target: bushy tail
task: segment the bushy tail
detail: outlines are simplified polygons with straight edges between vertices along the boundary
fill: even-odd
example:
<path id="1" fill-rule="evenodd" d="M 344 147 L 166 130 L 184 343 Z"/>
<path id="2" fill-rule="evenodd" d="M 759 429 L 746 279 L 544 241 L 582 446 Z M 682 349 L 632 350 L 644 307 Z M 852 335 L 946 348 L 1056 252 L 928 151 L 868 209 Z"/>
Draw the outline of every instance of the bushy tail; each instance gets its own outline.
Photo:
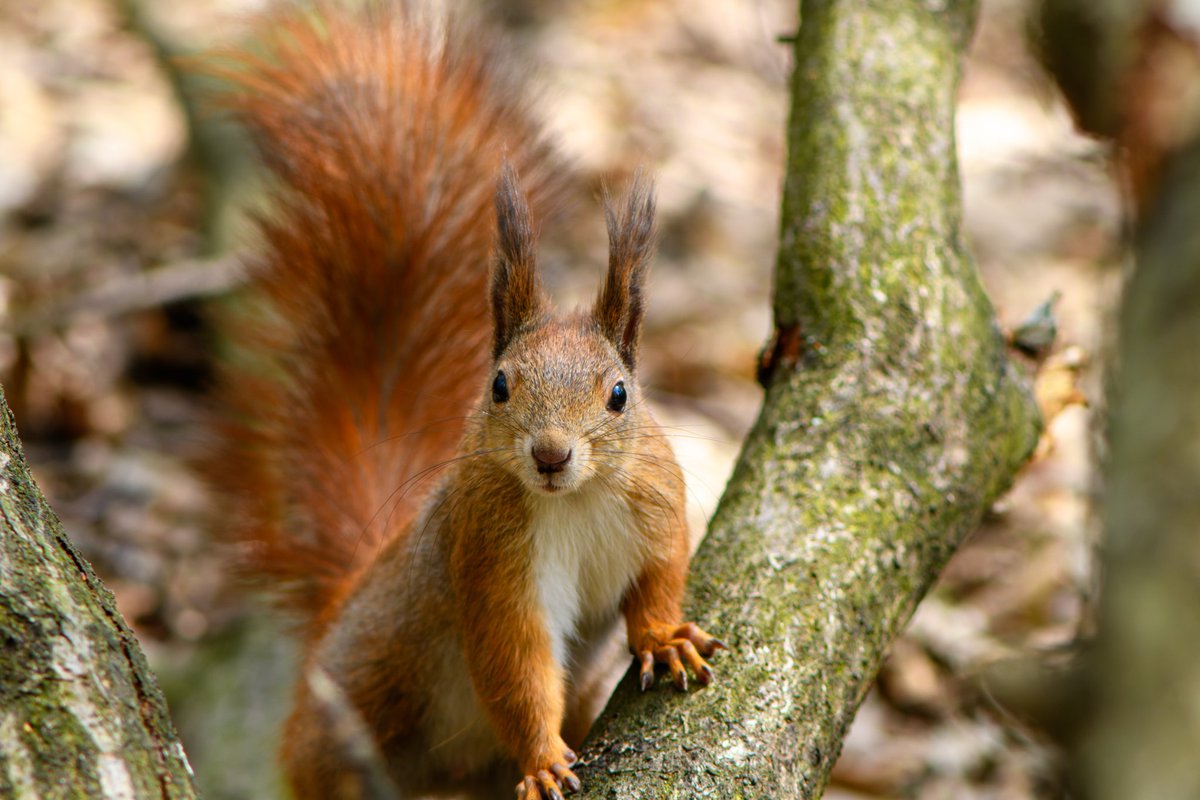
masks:
<path id="1" fill-rule="evenodd" d="M 423 479 L 453 456 L 470 406 L 485 384 L 490 331 L 486 289 L 495 222 L 492 192 L 503 156 L 517 167 L 534 208 L 547 212 L 557 170 L 492 42 L 461 20 L 437 18 L 402 2 L 356 12 L 324 7 L 273 21 L 258 52 L 230 54 L 218 71 L 236 87 L 224 101 L 251 133 L 276 183 L 272 212 L 261 217 L 262 253 L 252 281 L 261 306 L 242 336 L 250 354 L 228 370 L 223 386 L 224 417 L 218 479 L 233 500 L 228 525 L 235 540 L 244 544 L 251 573 L 269 578 L 282 592 L 285 606 L 306 612 L 312 634 L 381 542 L 405 529 L 431 482 Z"/>

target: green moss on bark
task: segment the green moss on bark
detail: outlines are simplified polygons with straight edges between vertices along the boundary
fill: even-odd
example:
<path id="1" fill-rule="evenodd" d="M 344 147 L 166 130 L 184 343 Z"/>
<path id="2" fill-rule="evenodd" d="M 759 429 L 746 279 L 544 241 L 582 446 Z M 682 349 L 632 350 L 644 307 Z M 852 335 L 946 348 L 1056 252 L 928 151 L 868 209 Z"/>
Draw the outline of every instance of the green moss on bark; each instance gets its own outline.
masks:
<path id="1" fill-rule="evenodd" d="M 0 393 L 0 645 L 0 787 L 5 798 L 195 797 L 190 772 L 161 696 L 136 640 L 118 613 L 112 597 L 64 535 L 60 524 L 30 477 L 10 413 Z"/>

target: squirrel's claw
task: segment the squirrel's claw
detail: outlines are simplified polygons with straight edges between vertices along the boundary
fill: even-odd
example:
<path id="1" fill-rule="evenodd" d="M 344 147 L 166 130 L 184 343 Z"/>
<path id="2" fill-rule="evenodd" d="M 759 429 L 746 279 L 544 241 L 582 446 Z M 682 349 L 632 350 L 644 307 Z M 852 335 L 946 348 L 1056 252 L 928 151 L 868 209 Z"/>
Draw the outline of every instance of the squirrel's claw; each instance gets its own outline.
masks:
<path id="1" fill-rule="evenodd" d="M 728 650 L 727 645 L 722 641 L 708 634 L 694 623 L 689 622 L 678 627 L 673 634 L 673 638 L 683 638 L 691 642 L 703 657 L 710 657 L 719 649 Z"/>
<path id="2" fill-rule="evenodd" d="M 653 684 L 654 680 L 654 675 L 655 657 L 653 652 L 647 650 L 640 653 L 640 687 L 643 692 L 649 690 Z"/>
<path id="3" fill-rule="evenodd" d="M 580 791 L 581 781 L 568 766 L 577 760 L 576 754 L 568 748 L 564 747 L 561 761 L 552 761 L 547 768 L 538 769 L 535 774 L 526 774 L 522 780 L 516 787 L 517 800 L 564 800 L 564 792 L 570 794 Z"/>
<path id="4" fill-rule="evenodd" d="M 688 666 L 696 676 L 701 685 L 707 686 L 713 678 L 713 671 L 700 655 L 692 641 L 688 639 L 682 639 L 677 646 Z"/>
<path id="5" fill-rule="evenodd" d="M 542 791 L 549 800 L 563 800 L 563 796 L 561 792 L 556 778 L 547 770 L 540 770 L 536 775 Z"/>
<path id="6" fill-rule="evenodd" d="M 577 792 L 581 789 L 581 783 L 577 776 L 567 767 L 560 763 L 554 763 L 549 770 L 539 770 L 536 775 L 526 775 L 516 787 L 517 800 L 564 800 L 564 791 L 569 794 Z"/>
<path id="7" fill-rule="evenodd" d="M 657 648 L 654 653 L 655 659 L 660 663 L 666 664 L 672 676 L 675 687 L 684 692 L 687 688 L 687 673 L 680 658 L 679 649 L 675 642 L 679 640 L 674 640 L 666 646 Z"/>
<path id="8" fill-rule="evenodd" d="M 567 767 L 559 763 L 551 764 L 551 770 L 561 786 L 569 793 L 573 793 L 578 792 L 581 788 L 581 783 L 577 776 Z"/>
<path id="9" fill-rule="evenodd" d="M 682 691 L 686 691 L 688 683 L 687 674 L 690 669 L 702 687 L 709 685 L 714 678 L 714 672 L 705 660 L 719 649 L 728 649 L 724 643 L 708 634 L 694 623 L 686 623 L 671 629 L 665 626 L 649 631 L 643 638 L 642 646 L 639 652 L 640 668 L 640 686 L 643 691 L 648 690 L 654 683 L 654 665 L 658 663 L 665 664 L 671 673 L 675 686 Z"/>

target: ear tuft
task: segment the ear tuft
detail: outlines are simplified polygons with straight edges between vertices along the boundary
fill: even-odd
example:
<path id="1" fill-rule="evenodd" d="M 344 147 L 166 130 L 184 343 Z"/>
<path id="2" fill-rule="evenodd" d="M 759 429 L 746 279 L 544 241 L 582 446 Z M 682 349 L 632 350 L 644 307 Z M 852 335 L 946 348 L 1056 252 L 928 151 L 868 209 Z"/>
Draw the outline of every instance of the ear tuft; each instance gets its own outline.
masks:
<path id="1" fill-rule="evenodd" d="M 494 325 L 493 361 L 497 359 L 520 332 L 536 323 L 544 314 L 546 303 L 535 261 L 535 235 L 528 205 L 519 185 L 517 173 L 506 158 L 502 164 L 495 196 L 497 223 L 497 239 L 491 277 L 491 297 Z"/>
<path id="2" fill-rule="evenodd" d="M 623 362 L 631 372 L 635 370 L 644 310 L 643 288 L 650 261 L 653 255 L 655 234 L 655 197 L 651 180 L 640 167 L 632 178 L 623 208 L 615 209 L 606 190 L 604 197 L 609 243 L 609 265 L 607 277 L 594 309 L 594 315 L 602 333 L 616 348 Z"/>

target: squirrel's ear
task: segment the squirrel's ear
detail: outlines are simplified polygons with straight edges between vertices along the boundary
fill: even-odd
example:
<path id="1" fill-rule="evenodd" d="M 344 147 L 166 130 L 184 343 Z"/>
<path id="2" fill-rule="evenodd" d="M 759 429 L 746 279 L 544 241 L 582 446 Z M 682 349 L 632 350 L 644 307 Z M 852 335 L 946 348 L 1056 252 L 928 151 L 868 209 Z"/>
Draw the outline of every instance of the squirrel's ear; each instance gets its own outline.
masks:
<path id="1" fill-rule="evenodd" d="M 635 370 L 644 309 L 643 286 L 654 247 L 655 227 L 655 200 L 652 182 L 639 167 L 633 176 L 623 209 L 616 210 L 606 191 L 604 198 L 609 241 L 609 267 L 607 277 L 595 306 L 594 315 L 604 336 L 615 346 L 629 371 Z"/>
<path id="2" fill-rule="evenodd" d="M 493 359 L 498 359 L 519 332 L 537 322 L 544 315 L 546 303 L 535 261 L 535 239 L 529 207 L 519 187 L 516 172 L 506 159 L 502 165 L 495 197 L 497 220 L 497 241 L 491 276 L 491 299 L 494 322 L 494 336 Z"/>

